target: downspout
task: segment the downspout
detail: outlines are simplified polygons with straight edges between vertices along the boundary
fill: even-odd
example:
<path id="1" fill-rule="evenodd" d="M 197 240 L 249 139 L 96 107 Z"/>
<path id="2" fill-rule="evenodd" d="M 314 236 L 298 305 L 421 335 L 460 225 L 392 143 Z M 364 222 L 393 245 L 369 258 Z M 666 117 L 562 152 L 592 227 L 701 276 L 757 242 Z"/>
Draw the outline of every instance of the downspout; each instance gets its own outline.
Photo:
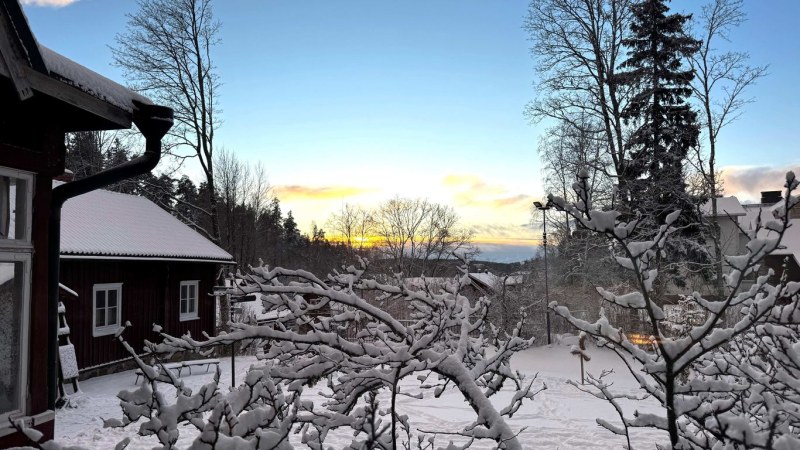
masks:
<path id="1" fill-rule="evenodd" d="M 61 211 L 64 204 L 69 199 L 112 184 L 119 181 L 147 173 L 155 168 L 160 159 L 162 147 L 161 140 L 173 124 L 173 110 L 167 107 L 155 105 L 149 105 L 134 101 L 135 110 L 133 114 L 133 121 L 146 140 L 144 153 L 138 157 L 112 168 L 103 171 L 86 178 L 59 185 L 53 188 L 49 223 L 48 272 L 48 408 L 54 411 L 58 392 L 56 363 L 58 356 L 58 304 L 59 292 Z"/>

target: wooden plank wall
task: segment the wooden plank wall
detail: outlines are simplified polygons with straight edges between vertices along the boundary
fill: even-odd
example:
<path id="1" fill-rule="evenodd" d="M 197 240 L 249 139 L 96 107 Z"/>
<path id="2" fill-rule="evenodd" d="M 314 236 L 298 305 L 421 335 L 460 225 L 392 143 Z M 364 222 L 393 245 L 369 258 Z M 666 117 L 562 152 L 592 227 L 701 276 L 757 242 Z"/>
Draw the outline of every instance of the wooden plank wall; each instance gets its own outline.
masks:
<path id="1" fill-rule="evenodd" d="M 189 331 L 193 337 L 201 337 L 203 330 L 214 335 L 214 298 L 206 294 L 210 293 L 214 284 L 215 265 L 206 263 L 113 261 L 107 260 L 61 260 L 61 282 L 78 294 L 79 298 L 69 297 L 65 304 L 71 342 L 75 345 L 79 368 L 91 367 L 126 358 L 128 354 L 112 335 L 94 337 L 92 331 L 92 290 L 94 284 L 111 283 L 122 283 L 122 324 L 129 320 L 132 326 L 125 331 L 125 339 L 138 351 L 142 350 L 145 339 L 158 342 L 159 336 L 151 330 L 154 323 L 161 325 L 164 332 L 178 337 Z M 200 280 L 198 305 L 200 320 L 179 322 L 179 285 L 182 280 Z"/>

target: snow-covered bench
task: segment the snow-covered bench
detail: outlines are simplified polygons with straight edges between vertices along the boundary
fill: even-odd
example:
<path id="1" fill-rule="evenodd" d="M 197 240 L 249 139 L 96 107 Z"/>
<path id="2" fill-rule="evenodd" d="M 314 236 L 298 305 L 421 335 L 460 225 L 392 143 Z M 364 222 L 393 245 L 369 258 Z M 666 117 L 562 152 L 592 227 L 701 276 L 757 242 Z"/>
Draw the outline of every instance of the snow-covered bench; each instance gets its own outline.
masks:
<path id="1" fill-rule="evenodd" d="M 194 360 L 163 364 L 164 369 L 177 371 L 177 375 L 181 376 L 184 369 L 188 369 L 190 374 L 192 374 L 192 367 L 205 366 L 207 373 L 212 365 L 218 367 L 219 363 L 219 359 L 205 359 L 203 360 Z M 139 377 L 143 376 L 142 369 L 135 369 L 136 380 L 135 383 L 138 384 Z"/>

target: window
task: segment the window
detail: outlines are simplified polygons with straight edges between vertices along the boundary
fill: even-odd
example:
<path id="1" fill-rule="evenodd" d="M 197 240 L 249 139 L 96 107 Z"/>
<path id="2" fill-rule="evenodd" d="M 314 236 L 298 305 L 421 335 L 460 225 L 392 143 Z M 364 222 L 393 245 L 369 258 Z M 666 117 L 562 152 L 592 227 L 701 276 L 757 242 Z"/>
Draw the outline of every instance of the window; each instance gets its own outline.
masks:
<path id="1" fill-rule="evenodd" d="M 183 321 L 190 320 L 198 318 L 198 288 L 199 280 L 193 280 L 191 281 L 182 281 L 180 284 L 180 320 Z"/>
<path id="2" fill-rule="evenodd" d="M 10 415 L 25 413 L 25 398 L 28 364 L 27 337 L 29 333 L 29 304 L 31 281 L 31 271 L 30 264 L 33 248 L 30 236 L 31 222 L 33 174 L 3 167 L 0 167 L 0 421 L 6 422 Z"/>
<path id="3" fill-rule="evenodd" d="M 121 324 L 122 283 L 113 283 L 111 284 L 96 284 L 93 288 L 94 309 L 93 324 L 93 337 L 102 336 L 112 334 L 118 331 Z"/>
<path id="4" fill-rule="evenodd" d="M 0 238 L 2 246 L 30 246 L 30 221 L 32 190 L 32 175 L 24 172 L 0 167 Z"/>

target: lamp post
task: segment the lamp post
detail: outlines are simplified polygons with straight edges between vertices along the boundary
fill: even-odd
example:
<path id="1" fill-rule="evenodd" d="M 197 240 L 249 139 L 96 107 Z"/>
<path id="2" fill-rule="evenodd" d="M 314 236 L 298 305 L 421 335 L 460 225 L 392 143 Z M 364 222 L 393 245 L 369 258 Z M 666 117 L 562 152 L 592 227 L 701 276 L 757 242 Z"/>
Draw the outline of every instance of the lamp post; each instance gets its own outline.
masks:
<path id="1" fill-rule="evenodd" d="M 543 245 L 544 255 L 545 277 L 544 276 L 545 284 L 545 296 L 547 340 L 548 345 L 551 344 L 551 324 L 549 306 L 548 264 L 547 259 L 547 244 L 546 221 L 546 213 L 553 205 L 549 199 L 545 205 L 537 201 L 533 203 L 537 209 L 543 212 Z"/>

